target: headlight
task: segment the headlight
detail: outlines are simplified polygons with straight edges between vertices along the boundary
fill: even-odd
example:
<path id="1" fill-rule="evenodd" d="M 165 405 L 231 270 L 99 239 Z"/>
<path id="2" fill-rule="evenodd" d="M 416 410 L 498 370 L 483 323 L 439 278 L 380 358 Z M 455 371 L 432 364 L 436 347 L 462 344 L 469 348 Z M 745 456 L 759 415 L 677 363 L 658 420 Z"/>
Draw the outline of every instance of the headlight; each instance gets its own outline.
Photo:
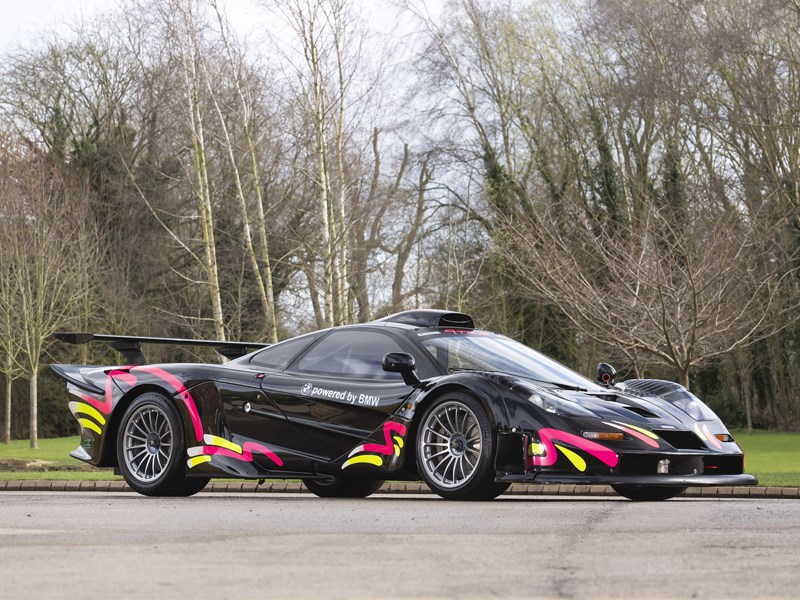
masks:
<path id="1" fill-rule="evenodd" d="M 540 392 L 536 392 L 529 396 L 529 400 L 543 410 L 550 413 L 560 415 L 597 417 L 594 413 L 574 402 L 556 397 L 552 395 Z"/>
<path id="2" fill-rule="evenodd" d="M 663 399 L 669 402 L 684 412 L 697 421 L 719 420 L 717 415 L 703 402 L 693 394 L 684 388 L 678 389 L 662 396 Z"/>

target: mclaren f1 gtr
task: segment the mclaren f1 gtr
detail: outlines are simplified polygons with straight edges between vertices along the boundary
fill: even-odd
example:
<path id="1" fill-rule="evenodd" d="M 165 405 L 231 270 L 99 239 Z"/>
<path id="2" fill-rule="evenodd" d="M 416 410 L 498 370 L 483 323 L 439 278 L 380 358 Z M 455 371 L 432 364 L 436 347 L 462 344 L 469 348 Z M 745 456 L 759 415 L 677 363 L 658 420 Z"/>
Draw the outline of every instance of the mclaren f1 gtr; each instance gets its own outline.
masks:
<path id="1" fill-rule="evenodd" d="M 124 355 L 126 366 L 53 365 L 53 370 L 67 382 L 70 409 L 81 427 L 81 444 L 70 455 L 95 466 L 116 468 L 134 491 L 151 496 L 189 496 L 201 490 L 211 478 L 300 478 L 313 493 L 323 497 L 367 497 L 386 480 L 424 480 L 437 495 L 454 500 L 494 499 L 515 482 L 606 484 L 631 500 L 664 500 L 680 494 L 687 486 L 753 485 L 757 479 L 743 472 L 743 453 L 719 418 L 686 388 L 669 381 L 637 379 L 616 383 L 612 366 L 600 364 L 597 380 L 591 380 L 548 357 L 505 336 L 477 329 L 469 315 L 438 310 L 411 310 L 364 324 L 341 326 L 306 334 L 273 345 L 70 333 L 55 334 L 70 344 L 104 340 Z M 232 360 L 223 364 L 147 364 L 140 348 L 147 343 L 210 345 Z"/>

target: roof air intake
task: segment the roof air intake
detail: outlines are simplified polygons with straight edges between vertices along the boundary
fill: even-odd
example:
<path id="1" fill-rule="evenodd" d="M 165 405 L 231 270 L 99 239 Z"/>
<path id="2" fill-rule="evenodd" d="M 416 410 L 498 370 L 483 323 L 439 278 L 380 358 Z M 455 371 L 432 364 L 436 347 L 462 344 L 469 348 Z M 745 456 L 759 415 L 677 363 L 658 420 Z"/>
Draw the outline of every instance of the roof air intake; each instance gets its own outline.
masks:
<path id="1" fill-rule="evenodd" d="M 391 315 L 378 320 L 380 322 L 391 322 L 400 323 L 425 328 L 440 328 L 449 327 L 461 329 L 475 329 L 474 320 L 466 314 L 441 310 L 425 309 L 419 310 L 409 310 Z"/>

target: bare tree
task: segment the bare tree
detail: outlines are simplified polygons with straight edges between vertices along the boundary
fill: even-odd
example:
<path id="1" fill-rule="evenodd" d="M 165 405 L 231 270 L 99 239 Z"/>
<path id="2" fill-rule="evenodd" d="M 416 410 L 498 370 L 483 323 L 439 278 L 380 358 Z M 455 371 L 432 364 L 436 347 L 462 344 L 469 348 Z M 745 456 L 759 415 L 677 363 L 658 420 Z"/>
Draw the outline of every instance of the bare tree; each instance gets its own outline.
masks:
<path id="1" fill-rule="evenodd" d="M 768 337 L 789 324 L 790 310 L 780 309 L 779 300 L 792 281 L 786 272 L 778 272 L 775 266 L 793 258 L 782 256 L 780 261 L 761 260 L 766 245 L 773 253 L 782 251 L 774 243 L 777 227 L 762 223 L 749 224 L 736 213 L 708 214 L 692 213 L 689 225 L 678 231 L 672 215 L 654 209 L 623 234 L 589 221 L 573 210 L 545 210 L 540 212 L 536 220 L 508 220 L 503 229 L 507 240 L 501 250 L 532 293 L 546 302 L 562 309 L 580 331 L 596 340 L 632 352 L 640 352 L 673 369 L 680 382 L 688 388 L 690 368 L 729 353 L 759 338 Z"/>
<path id="2" fill-rule="evenodd" d="M 11 271 L 10 284 L 17 298 L 16 326 L 22 333 L 21 356 L 30 390 L 30 446 L 38 448 L 38 379 L 41 362 L 56 330 L 69 325 L 79 309 L 86 287 L 81 284 L 82 273 L 93 270 L 92 234 L 88 214 L 88 196 L 80 186 L 70 182 L 59 169 L 46 158 L 35 157 L 13 164 L 4 204 L 4 241 L 9 244 Z"/>
<path id="3" fill-rule="evenodd" d="M 2 438 L 3 444 L 8 444 L 11 438 L 12 382 L 25 373 L 20 362 L 23 342 L 22 331 L 18 325 L 19 304 L 18 290 L 16 284 L 13 248 L 15 239 L 12 228 L 14 222 L 13 212 L 4 202 L 0 207 L 0 371 L 4 377 L 4 421 Z M 9 154 L 5 150 L 0 162 L 0 197 L 7 198 L 13 193 L 14 184 L 11 178 Z"/>
<path id="4" fill-rule="evenodd" d="M 228 72 L 240 104 L 239 123 L 245 139 L 246 149 L 245 154 L 248 159 L 249 171 L 252 181 L 253 202 L 248 203 L 234 150 L 234 145 L 227 126 L 227 118 L 212 90 L 209 90 L 219 121 L 228 155 L 234 174 L 236 193 L 239 203 L 245 247 L 256 283 L 266 324 L 266 337 L 269 342 L 278 342 L 274 301 L 274 290 L 264 202 L 262 195 L 262 180 L 254 133 L 252 129 L 254 93 L 243 80 L 242 73 L 245 69 L 244 58 L 241 54 L 241 47 L 237 45 L 227 19 L 215 0 L 211 0 L 219 27 L 219 34 L 226 53 Z M 258 251 L 254 245 L 252 238 L 249 211 L 249 205 L 253 206 L 258 243 Z M 210 82 L 206 71 L 207 85 L 210 89 Z"/>

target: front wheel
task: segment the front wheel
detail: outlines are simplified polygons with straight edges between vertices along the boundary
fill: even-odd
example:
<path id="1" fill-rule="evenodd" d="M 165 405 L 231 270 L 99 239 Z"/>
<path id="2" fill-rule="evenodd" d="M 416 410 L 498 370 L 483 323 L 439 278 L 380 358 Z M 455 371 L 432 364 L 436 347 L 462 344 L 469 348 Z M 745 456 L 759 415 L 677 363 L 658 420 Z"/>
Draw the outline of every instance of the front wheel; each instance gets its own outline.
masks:
<path id="1" fill-rule="evenodd" d="M 481 403 L 474 398 L 462 393 L 452 393 L 437 399 L 423 414 L 417 433 L 416 447 L 418 469 L 429 487 L 441 497 L 454 500 L 489 500 L 501 495 L 510 485 L 496 482 L 494 465 L 495 443 L 489 420 Z"/>
<path id="2" fill-rule="evenodd" d="M 185 452 L 185 444 L 181 420 L 176 408 L 169 400 L 160 394 L 149 392 L 137 397 L 126 410 L 119 428 L 117 440 L 117 454 L 120 470 L 127 484 L 140 494 L 151 496 L 190 496 L 202 490 L 208 482 L 208 478 L 186 477 L 183 459 Z"/>
<path id="3" fill-rule="evenodd" d="M 339 479 L 331 477 L 327 479 L 302 479 L 303 483 L 311 492 L 320 497 L 325 498 L 364 498 L 378 491 L 384 482 L 383 480 L 361 479 Z"/>
<path id="4" fill-rule="evenodd" d="M 611 485 L 612 489 L 617 493 L 633 501 L 661 501 L 669 499 L 679 495 L 687 489 L 685 486 L 657 486 L 635 485 Z"/>

